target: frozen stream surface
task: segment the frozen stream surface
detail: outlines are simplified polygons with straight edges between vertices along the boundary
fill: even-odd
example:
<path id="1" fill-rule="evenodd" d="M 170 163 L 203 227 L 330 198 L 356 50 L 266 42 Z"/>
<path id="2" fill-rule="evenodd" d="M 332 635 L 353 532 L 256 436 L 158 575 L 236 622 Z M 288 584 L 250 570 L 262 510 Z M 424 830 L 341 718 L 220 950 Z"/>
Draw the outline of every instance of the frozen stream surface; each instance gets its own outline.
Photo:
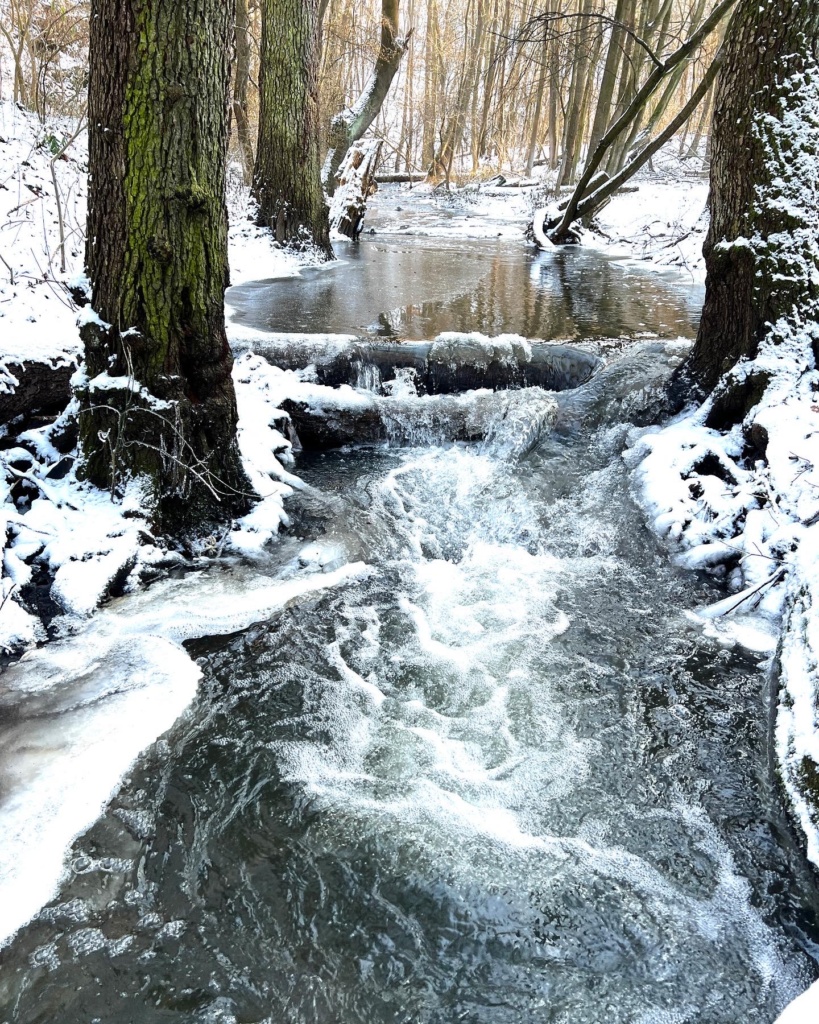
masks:
<path id="1" fill-rule="evenodd" d="M 235 564 L 212 570 L 201 593 L 181 580 L 113 604 L 89 634 L 113 670 L 156 633 L 168 642 L 206 631 L 210 607 L 223 635 L 246 616 L 256 584 L 264 620 L 248 631 L 187 644 L 204 674 L 188 711 L 138 760 L 101 819 L 75 843 L 60 893 L 0 954 L 0 1021 L 125 1024 L 175 1021 L 316 1024 L 772 1024 L 781 1008 L 815 978 L 819 937 L 809 883 L 784 824 L 766 753 L 770 695 L 759 658 L 707 637 L 685 613 L 720 596 L 714 583 L 675 567 L 641 522 L 621 456 L 631 427 L 620 421 L 633 398 L 667 373 L 668 353 L 655 343 L 624 357 L 603 393 L 592 384 L 574 394 L 576 414 L 518 463 L 479 445 L 354 449 L 299 460 L 296 471 L 314 487 L 289 503 L 295 527 L 262 568 Z M 35 792 L 53 750 L 45 740 L 62 715 L 71 715 L 78 745 L 107 729 L 102 759 L 128 730 L 127 714 L 90 715 L 124 689 L 86 683 L 72 696 L 10 701 L 12 727 L 25 733 L 3 773 Z M 653 284 L 670 308 L 692 308 L 681 287 Z M 158 720 L 166 697 L 151 690 Z M 470 329 L 496 331 L 476 315 Z M 174 633 L 175 614 L 189 623 Z"/>

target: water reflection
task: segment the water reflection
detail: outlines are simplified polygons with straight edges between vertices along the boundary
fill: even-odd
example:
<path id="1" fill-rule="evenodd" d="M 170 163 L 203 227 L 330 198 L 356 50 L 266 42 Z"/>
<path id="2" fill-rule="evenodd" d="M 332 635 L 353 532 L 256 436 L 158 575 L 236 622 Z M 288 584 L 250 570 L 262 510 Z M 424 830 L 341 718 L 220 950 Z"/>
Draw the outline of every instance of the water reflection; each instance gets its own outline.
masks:
<path id="1" fill-rule="evenodd" d="M 701 290 L 675 272 L 659 275 L 585 249 L 571 248 L 539 254 L 522 242 L 375 237 L 356 244 L 337 245 L 341 266 L 304 271 L 302 277 L 244 285 L 231 290 L 228 297 L 238 324 L 274 331 L 350 333 L 423 340 L 445 331 L 482 330 L 486 334 L 516 333 L 535 338 L 611 337 L 649 333 L 663 337 L 690 336 L 696 331 L 702 300 Z"/>

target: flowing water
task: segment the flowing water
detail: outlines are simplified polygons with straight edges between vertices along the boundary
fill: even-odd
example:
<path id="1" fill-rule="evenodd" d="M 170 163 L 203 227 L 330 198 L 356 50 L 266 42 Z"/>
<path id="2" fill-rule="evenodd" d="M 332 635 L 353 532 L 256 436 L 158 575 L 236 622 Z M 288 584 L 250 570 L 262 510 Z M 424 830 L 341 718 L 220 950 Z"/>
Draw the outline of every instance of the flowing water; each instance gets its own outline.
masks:
<path id="1" fill-rule="evenodd" d="M 199 695 L 185 716 L 138 763 L 100 821 L 73 847 L 70 872 L 56 900 L 0 954 L 0 1022 L 292 1022 L 296 1024 L 612 1024 L 767 1024 L 816 974 L 819 933 L 809 885 L 787 836 L 768 761 L 769 686 L 758 658 L 706 636 L 685 612 L 719 595 L 714 583 L 676 568 L 647 531 L 632 499 L 622 453 L 632 428 L 622 421 L 632 399 L 668 372 L 667 349 L 656 343 L 625 357 L 603 387 L 592 383 L 565 400 L 561 427 L 517 461 L 490 445 L 361 448 L 301 459 L 297 472 L 314 487 L 290 504 L 295 526 L 265 571 L 282 577 L 359 559 L 371 566 L 366 576 L 301 600 L 242 635 L 190 645 L 205 673 Z"/>

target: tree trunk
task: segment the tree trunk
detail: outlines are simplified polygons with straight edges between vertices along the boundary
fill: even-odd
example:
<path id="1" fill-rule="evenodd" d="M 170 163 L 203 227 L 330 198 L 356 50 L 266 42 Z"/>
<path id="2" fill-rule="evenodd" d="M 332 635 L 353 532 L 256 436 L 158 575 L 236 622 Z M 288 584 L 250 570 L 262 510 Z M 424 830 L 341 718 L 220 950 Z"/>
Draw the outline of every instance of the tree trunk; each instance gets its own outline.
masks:
<path id="1" fill-rule="evenodd" d="M 347 110 L 336 115 L 331 122 L 329 136 L 329 150 L 324 170 L 324 186 L 330 196 L 337 186 L 337 174 L 348 150 L 353 144 L 362 138 L 379 114 L 408 45 L 408 38 L 398 37 L 400 0 L 382 0 L 381 39 L 379 54 L 372 74 L 355 104 Z"/>
<path id="2" fill-rule="evenodd" d="M 218 0 L 195 0 L 181 5 L 173 0 L 93 0 L 91 7 L 89 110 L 89 205 L 86 262 L 92 286 L 92 315 L 84 318 L 86 382 L 79 387 L 82 474 L 94 484 L 120 494 L 131 482 L 141 487 L 152 508 L 156 528 L 174 535 L 223 520 L 247 506 L 247 488 L 236 440 L 237 411 L 224 320 L 224 291 L 227 279 L 227 220 L 224 199 L 232 9 Z"/>
<path id="3" fill-rule="evenodd" d="M 437 1 L 427 0 L 425 57 L 424 72 L 424 101 L 422 155 L 422 164 L 427 169 L 431 166 L 434 156 L 438 114 L 440 52 Z"/>
<path id="4" fill-rule="evenodd" d="M 248 186 L 252 181 L 254 161 L 253 149 L 248 116 L 248 102 L 247 98 L 250 75 L 251 49 L 247 0 L 235 0 L 236 11 L 235 22 L 235 52 L 234 84 L 232 110 L 236 129 L 236 134 L 242 163 L 244 183 Z"/>
<path id="5" fill-rule="evenodd" d="M 594 149 L 608 125 L 614 93 L 623 56 L 623 49 L 626 36 L 621 26 L 633 18 L 634 0 L 617 0 L 614 16 L 616 24 L 612 26 L 596 107 L 589 146 L 590 150 Z"/>
<path id="6" fill-rule="evenodd" d="M 575 177 L 583 145 L 584 123 L 583 125 L 584 102 L 590 80 L 589 69 L 595 59 L 590 52 L 591 43 L 584 38 L 579 43 L 574 57 L 570 95 L 564 128 L 563 147 L 563 157 L 557 181 L 559 187 L 569 184 Z M 592 11 L 592 0 L 584 0 L 582 11 L 583 21 L 587 20 Z"/>
<path id="7" fill-rule="evenodd" d="M 362 230 L 368 199 L 378 188 L 375 173 L 380 158 L 383 140 L 367 140 L 358 142 L 351 147 L 339 172 L 339 186 L 331 199 L 330 214 L 331 229 L 353 240 L 358 238 Z"/>
<path id="8" fill-rule="evenodd" d="M 818 293 L 807 261 L 807 271 L 796 265 L 781 265 L 776 238 L 800 228 L 798 207 L 786 202 L 764 202 L 765 194 L 781 186 L 780 161 L 772 159 L 767 123 L 782 118 L 791 92 L 809 67 L 814 67 L 819 39 L 819 0 L 794 4 L 787 0 L 740 0 L 725 42 L 725 62 L 716 86 L 711 173 L 711 221 L 704 247 L 707 273 L 705 302 L 698 337 L 688 365 L 697 385 L 709 392 L 723 374 L 743 356 L 753 358 L 768 327 Z"/>
<path id="9" fill-rule="evenodd" d="M 434 178 L 444 177 L 449 182 L 452 165 L 462 141 L 467 119 L 467 114 L 478 71 L 478 66 L 484 31 L 484 0 L 474 0 L 477 9 L 474 19 L 475 27 L 464 58 L 465 62 L 464 71 L 459 83 L 454 112 L 450 119 L 430 169 L 430 175 Z M 469 31 L 471 8 L 467 5 L 465 23 L 465 38 L 469 40 Z"/>
<path id="10" fill-rule="evenodd" d="M 279 243 L 296 248 L 315 246 L 329 259 L 334 258 L 329 239 L 329 221 L 321 183 L 317 78 L 320 43 L 319 0 L 262 0 L 259 131 L 252 193 L 258 204 L 257 224 L 270 228 Z"/>
<path id="11" fill-rule="evenodd" d="M 540 125 L 542 117 L 542 109 L 548 71 L 548 40 L 545 35 L 541 47 L 541 64 L 538 75 L 536 90 L 535 108 L 533 113 L 526 162 L 526 178 L 531 178 L 534 168 L 534 164 L 540 132 Z"/>
<path id="12" fill-rule="evenodd" d="M 702 137 L 710 123 L 714 97 L 714 88 L 712 88 L 707 95 L 706 102 L 702 110 L 691 140 L 688 144 L 684 154 L 684 159 L 691 159 L 697 157 Z"/>
<path id="13" fill-rule="evenodd" d="M 610 127 L 589 156 L 560 222 L 550 233 L 551 240 L 558 245 L 570 238 L 570 228 L 577 216 L 578 205 L 587 193 L 589 184 L 612 146 L 642 113 L 653 95 L 664 80 L 683 61 L 687 59 L 718 25 L 738 0 L 719 0 L 708 17 L 688 39 L 663 62 L 656 64 L 653 70 L 626 109 Z"/>

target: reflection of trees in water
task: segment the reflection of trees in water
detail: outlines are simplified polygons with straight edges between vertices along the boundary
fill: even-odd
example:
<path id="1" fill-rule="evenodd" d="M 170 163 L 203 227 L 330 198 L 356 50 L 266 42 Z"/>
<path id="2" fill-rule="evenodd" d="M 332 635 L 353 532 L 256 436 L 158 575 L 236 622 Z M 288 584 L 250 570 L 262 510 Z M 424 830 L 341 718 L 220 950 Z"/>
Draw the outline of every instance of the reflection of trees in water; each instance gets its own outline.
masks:
<path id="1" fill-rule="evenodd" d="M 541 338 L 571 338 L 579 336 L 611 336 L 648 331 L 671 336 L 693 333 L 697 323 L 697 297 L 686 288 L 582 250 L 535 255 L 521 247 L 475 245 L 474 249 L 441 249 L 404 239 L 400 247 L 356 252 L 350 259 L 351 267 L 276 283 L 250 302 L 263 312 L 263 326 L 269 329 L 366 333 L 388 338 L 428 339 L 446 331 L 480 331 L 486 334 L 514 333 Z M 251 315 L 241 319 L 256 326 L 259 322 Z M 228 301 L 242 306 L 240 293 Z"/>
<path id="2" fill-rule="evenodd" d="M 558 254 L 546 261 L 523 254 L 497 253 L 477 285 L 456 296 L 406 307 L 400 328 L 391 314 L 394 336 L 425 338 L 446 331 L 480 331 L 487 334 L 516 333 L 531 337 L 560 338 L 581 335 L 616 336 L 623 333 L 638 333 L 645 330 L 674 334 L 694 328 L 696 315 L 684 295 L 678 295 L 663 282 L 640 274 L 627 275 L 623 268 L 609 261 L 578 253 Z"/>

